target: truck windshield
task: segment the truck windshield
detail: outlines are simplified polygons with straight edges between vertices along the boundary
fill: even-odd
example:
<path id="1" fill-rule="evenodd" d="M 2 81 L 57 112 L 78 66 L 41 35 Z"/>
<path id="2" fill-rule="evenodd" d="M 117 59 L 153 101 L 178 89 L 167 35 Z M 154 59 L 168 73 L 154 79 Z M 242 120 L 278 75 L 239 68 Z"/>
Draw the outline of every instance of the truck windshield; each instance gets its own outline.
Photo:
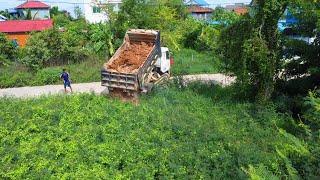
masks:
<path id="1" fill-rule="evenodd" d="M 170 60 L 168 59 L 170 59 L 170 55 L 169 51 L 166 51 L 166 59 Z"/>

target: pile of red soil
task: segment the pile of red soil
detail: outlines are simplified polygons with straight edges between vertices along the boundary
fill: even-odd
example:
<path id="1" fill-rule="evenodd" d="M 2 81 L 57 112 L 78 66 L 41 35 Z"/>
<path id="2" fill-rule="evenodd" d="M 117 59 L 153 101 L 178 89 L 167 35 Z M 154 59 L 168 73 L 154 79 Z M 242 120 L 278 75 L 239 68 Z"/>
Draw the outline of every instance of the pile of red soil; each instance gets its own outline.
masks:
<path id="1" fill-rule="evenodd" d="M 137 72 L 139 67 L 145 62 L 154 45 L 153 43 L 139 42 L 131 42 L 126 44 L 122 50 L 122 51 L 117 58 L 113 60 L 111 64 L 107 64 L 107 69 L 114 70 L 121 73 L 135 73 Z"/>

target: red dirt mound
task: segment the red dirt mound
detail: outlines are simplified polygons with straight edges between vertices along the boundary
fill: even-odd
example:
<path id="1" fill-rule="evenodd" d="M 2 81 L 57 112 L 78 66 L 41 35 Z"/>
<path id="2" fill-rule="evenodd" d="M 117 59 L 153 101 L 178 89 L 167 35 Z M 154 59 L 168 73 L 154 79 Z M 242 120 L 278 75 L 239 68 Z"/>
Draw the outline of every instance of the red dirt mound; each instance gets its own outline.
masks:
<path id="1" fill-rule="evenodd" d="M 146 60 L 150 52 L 153 48 L 154 44 L 153 43 L 137 42 L 131 42 L 127 44 L 126 44 L 119 56 L 116 59 L 115 58 L 111 64 L 107 64 L 107 68 L 110 69 L 114 70 L 121 73 L 136 73 L 138 69 Z"/>

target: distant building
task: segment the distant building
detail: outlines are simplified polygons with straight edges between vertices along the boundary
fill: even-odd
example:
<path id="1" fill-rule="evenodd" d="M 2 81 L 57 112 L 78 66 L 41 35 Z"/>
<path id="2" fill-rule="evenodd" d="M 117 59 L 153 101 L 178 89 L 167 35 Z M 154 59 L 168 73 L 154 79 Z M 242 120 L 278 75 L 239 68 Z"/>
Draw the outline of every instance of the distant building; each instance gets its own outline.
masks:
<path id="1" fill-rule="evenodd" d="M 8 19 L 4 16 L 0 15 L 0 21 L 6 21 Z"/>
<path id="2" fill-rule="evenodd" d="M 1 33 L 5 33 L 8 39 L 15 41 L 19 46 L 24 47 L 29 37 L 31 32 L 41 31 L 52 28 L 53 26 L 53 21 L 49 19 L 45 20 L 12 20 L 4 21 L 0 22 L 0 31 Z"/>
<path id="3" fill-rule="evenodd" d="M 95 0 L 85 0 L 84 10 L 84 16 L 86 20 L 90 23 L 94 23 L 107 22 L 109 19 L 108 15 L 106 11 L 107 6 L 111 7 L 114 11 L 119 11 L 122 1 L 120 0 L 99 0 L 101 1 Z"/>
<path id="4" fill-rule="evenodd" d="M 295 31 L 293 27 L 299 22 L 298 19 L 293 16 L 287 9 L 284 13 L 282 17 L 278 22 L 278 30 L 284 34 L 286 36 L 291 39 L 294 39 L 304 41 L 309 44 L 311 44 L 315 41 L 316 37 L 310 37 L 299 34 Z"/>
<path id="5" fill-rule="evenodd" d="M 195 19 L 199 20 L 203 20 L 207 21 L 211 20 L 212 12 L 213 14 L 213 9 L 206 7 L 202 7 L 198 5 L 190 5 L 189 4 L 188 11 Z"/>
<path id="6" fill-rule="evenodd" d="M 243 15 L 249 12 L 249 8 L 246 4 L 242 3 L 236 3 L 233 5 L 228 5 L 224 8 L 230 11 L 232 11 L 239 15 Z"/>
<path id="7" fill-rule="evenodd" d="M 50 6 L 42 2 L 38 1 L 28 1 L 16 7 L 16 9 L 20 17 L 22 17 L 22 19 L 25 19 L 28 15 L 29 10 L 31 14 L 31 19 L 36 20 L 50 19 Z"/>
<path id="8" fill-rule="evenodd" d="M 186 0 L 183 2 L 187 5 L 187 9 L 190 14 L 196 19 L 199 20 L 203 20 L 207 21 L 210 20 L 212 15 L 213 9 L 209 8 L 209 4 L 204 0 Z"/>
<path id="9" fill-rule="evenodd" d="M 298 20 L 287 10 L 286 10 L 283 15 L 281 19 L 278 22 L 278 27 L 280 31 L 284 31 L 288 29 L 291 29 L 291 26 L 296 24 L 297 22 L 298 24 Z"/>

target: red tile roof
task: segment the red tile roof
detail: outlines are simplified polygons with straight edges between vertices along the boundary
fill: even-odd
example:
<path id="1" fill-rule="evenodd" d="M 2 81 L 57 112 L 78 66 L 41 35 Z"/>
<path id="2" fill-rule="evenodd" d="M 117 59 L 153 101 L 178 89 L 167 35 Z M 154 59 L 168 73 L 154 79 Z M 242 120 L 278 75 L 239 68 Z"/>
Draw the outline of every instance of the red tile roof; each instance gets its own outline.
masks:
<path id="1" fill-rule="evenodd" d="M 24 9 L 35 8 L 48 9 L 51 7 L 46 4 L 39 1 L 28 1 L 22 4 L 15 8 L 20 9 Z"/>
<path id="2" fill-rule="evenodd" d="M 243 15 L 247 13 L 248 12 L 248 8 L 246 7 L 237 7 L 233 10 L 236 14 L 240 15 Z"/>
<path id="3" fill-rule="evenodd" d="M 53 27 L 53 21 L 49 19 L 50 20 L 14 20 L 4 21 L 0 22 L 0 32 L 5 33 L 10 33 L 25 32 L 40 31 L 48 29 Z"/>
<path id="4" fill-rule="evenodd" d="M 212 13 L 213 11 L 213 9 L 205 7 L 203 7 L 196 5 L 192 5 L 188 7 L 188 11 L 191 13 Z"/>

